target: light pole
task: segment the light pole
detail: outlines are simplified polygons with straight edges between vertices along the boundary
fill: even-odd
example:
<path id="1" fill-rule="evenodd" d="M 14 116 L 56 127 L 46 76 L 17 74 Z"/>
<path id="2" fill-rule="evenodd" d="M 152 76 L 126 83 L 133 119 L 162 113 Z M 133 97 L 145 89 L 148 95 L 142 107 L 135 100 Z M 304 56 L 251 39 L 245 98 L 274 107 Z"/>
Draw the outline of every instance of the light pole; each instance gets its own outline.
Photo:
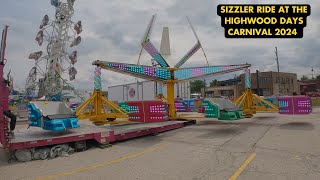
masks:
<path id="1" fill-rule="evenodd" d="M 275 47 L 275 50 L 276 58 L 275 58 L 277 62 L 278 77 L 278 87 L 279 91 L 278 89 L 280 95 L 281 90 L 280 79 L 279 67 L 279 63 L 278 54 L 277 47 Z"/>

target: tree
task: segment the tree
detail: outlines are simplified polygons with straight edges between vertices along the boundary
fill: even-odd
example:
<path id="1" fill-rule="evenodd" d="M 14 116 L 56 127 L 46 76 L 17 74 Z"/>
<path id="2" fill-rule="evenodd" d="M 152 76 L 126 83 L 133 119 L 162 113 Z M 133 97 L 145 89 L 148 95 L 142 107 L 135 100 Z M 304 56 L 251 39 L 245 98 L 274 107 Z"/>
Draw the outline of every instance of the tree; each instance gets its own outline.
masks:
<path id="1" fill-rule="evenodd" d="M 219 86 L 220 84 L 220 82 L 216 79 L 214 79 L 214 81 L 213 79 L 211 83 L 210 81 L 210 87 Z"/>
<path id="2" fill-rule="evenodd" d="M 301 80 L 308 80 L 309 78 L 305 75 L 304 74 L 301 78 Z"/>
<path id="3" fill-rule="evenodd" d="M 191 93 L 200 93 L 202 88 L 206 87 L 205 86 L 205 82 L 201 80 L 196 80 L 190 83 L 191 89 Z"/>
<path id="4" fill-rule="evenodd" d="M 320 75 L 317 75 L 316 78 L 318 80 L 320 80 Z"/>
<path id="5" fill-rule="evenodd" d="M 19 95 L 22 94 L 18 91 L 14 90 L 13 94 L 15 95 Z"/>

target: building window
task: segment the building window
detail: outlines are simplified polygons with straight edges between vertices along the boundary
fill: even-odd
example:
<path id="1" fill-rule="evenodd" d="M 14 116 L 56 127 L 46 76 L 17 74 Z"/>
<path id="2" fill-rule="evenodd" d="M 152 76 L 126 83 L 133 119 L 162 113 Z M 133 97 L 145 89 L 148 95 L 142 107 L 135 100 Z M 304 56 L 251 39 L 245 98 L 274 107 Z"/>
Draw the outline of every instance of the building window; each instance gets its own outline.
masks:
<path id="1" fill-rule="evenodd" d="M 271 89 L 265 88 L 267 89 L 263 89 L 263 96 L 270 96 L 271 94 Z"/>
<path id="2" fill-rule="evenodd" d="M 229 96 L 234 96 L 234 91 L 232 90 L 221 90 L 221 96 L 226 96 L 231 97 Z"/>

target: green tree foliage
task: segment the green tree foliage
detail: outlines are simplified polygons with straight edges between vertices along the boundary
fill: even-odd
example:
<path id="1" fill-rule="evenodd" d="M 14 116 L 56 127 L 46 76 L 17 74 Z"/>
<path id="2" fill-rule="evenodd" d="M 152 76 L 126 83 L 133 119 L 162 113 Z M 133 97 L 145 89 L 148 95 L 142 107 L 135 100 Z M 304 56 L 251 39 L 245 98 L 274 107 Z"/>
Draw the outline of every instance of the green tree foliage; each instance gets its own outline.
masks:
<path id="1" fill-rule="evenodd" d="M 20 92 L 15 90 L 14 90 L 13 94 L 16 95 L 20 95 Z"/>
<path id="2" fill-rule="evenodd" d="M 206 87 L 205 86 L 205 82 L 201 80 L 196 80 L 190 83 L 191 89 L 191 93 L 200 93 L 202 88 Z"/>
<path id="3" fill-rule="evenodd" d="M 218 80 L 216 79 L 214 79 L 214 81 L 213 79 L 211 83 L 210 81 L 210 87 L 219 86 L 220 84 Z"/>
<path id="4" fill-rule="evenodd" d="M 308 80 L 309 78 L 305 75 L 304 74 L 301 78 L 301 80 Z"/>
<path id="5" fill-rule="evenodd" d="M 318 80 L 320 80 L 320 75 L 317 75 L 316 78 Z"/>

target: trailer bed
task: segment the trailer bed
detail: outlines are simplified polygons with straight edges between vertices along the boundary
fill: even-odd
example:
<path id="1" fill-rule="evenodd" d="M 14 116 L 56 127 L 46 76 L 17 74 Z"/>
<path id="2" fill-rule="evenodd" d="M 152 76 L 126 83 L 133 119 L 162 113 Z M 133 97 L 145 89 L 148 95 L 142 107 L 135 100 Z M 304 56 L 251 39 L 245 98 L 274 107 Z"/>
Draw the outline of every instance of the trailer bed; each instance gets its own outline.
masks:
<path id="1" fill-rule="evenodd" d="M 13 150 L 45 146 L 67 143 L 88 140 L 92 139 L 100 143 L 111 143 L 113 142 L 142 136 L 167 131 L 183 127 L 189 124 L 193 124 L 196 122 L 193 120 L 183 120 L 181 121 L 171 121 L 152 123 L 134 123 L 118 125 L 113 125 L 97 126 L 85 124 L 81 124 L 81 128 L 72 129 L 65 131 L 59 132 L 49 131 L 43 130 L 39 128 L 32 128 L 24 130 L 17 131 L 15 134 L 15 139 L 12 139 L 9 145 L 9 150 Z"/>

